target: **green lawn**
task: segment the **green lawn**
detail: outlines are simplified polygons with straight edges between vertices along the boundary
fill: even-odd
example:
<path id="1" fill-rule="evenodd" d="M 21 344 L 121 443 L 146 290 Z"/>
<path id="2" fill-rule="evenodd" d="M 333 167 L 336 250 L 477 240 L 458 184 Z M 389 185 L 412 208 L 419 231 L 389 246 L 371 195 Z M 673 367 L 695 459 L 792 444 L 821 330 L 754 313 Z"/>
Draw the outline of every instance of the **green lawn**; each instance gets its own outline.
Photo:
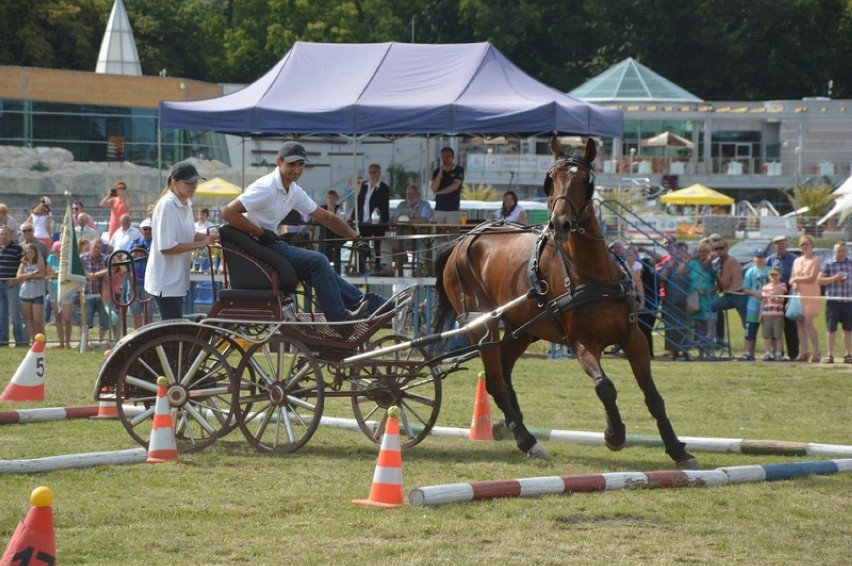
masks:
<path id="1" fill-rule="evenodd" d="M 378 448 L 358 433 L 322 427 L 305 448 L 287 457 L 256 454 L 236 432 L 200 453 L 182 455 L 180 464 L 113 466 L 30 475 L 11 475 L 0 478 L 0 547 L 28 512 L 30 491 L 43 484 L 52 488 L 58 560 L 64 564 L 210 564 L 243 563 L 354 564 L 605 563 L 626 564 L 649 563 L 847 564 L 852 530 L 852 474 L 840 474 L 701 489 L 615 491 L 526 499 L 507 499 L 430 508 L 372 509 L 351 504 L 352 499 L 368 497 Z M 852 444 L 850 432 L 852 365 L 721 362 L 655 362 L 653 371 L 679 435 Z M 509 442 L 473 442 L 433 436 L 402 454 L 405 495 L 416 487 L 453 482 L 618 471 L 649 471 L 673 467 L 661 448 L 631 448 L 615 453 L 602 448 L 545 442 L 554 459 L 549 462 L 528 460 Z M 528 357 L 519 363 L 514 380 L 528 427 L 602 431 L 605 417 L 589 381 L 574 361 Z M 119 421 L 76 421 L 0 426 L 0 458 L 17 459 L 70 453 L 131 448 L 135 446 Z M 103 352 L 46 351 L 46 402 L 0 405 L 0 409 L 93 404 L 93 385 Z M 654 434 L 655 428 L 624 360 L 609 356 L 604 367 L 619 388 L 619 405 L 630 434 Z M 446 378 L 439 426 L 469 426 L 479 363 L 474 360 L 466 371 Z M 793 457 L 695 453 L 704 468 L 807 460 Z M 0 350 L 4 386 L 24 356 L 25 350 Z M 328 402 L 325 415 L 352 418 L 347 401 Z"/>

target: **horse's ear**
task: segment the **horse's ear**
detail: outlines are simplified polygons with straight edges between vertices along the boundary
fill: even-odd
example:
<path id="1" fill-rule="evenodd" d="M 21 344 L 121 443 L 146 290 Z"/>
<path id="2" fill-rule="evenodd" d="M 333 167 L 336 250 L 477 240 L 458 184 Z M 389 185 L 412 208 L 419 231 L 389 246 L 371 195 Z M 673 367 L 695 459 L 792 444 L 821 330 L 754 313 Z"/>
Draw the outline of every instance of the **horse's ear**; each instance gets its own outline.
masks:
<path id="1" fill-rule="evenodd" d="M 551 138 L 550 142 L 551 152 L 555 160 L 562 156 L 561 148 L 559 144 L 559 140 L 555 132 Z"/>
<path id="2" fill-rule="evenodd" d="M 594 138 L 590 136 L 587 141 L 585 149 L 585 154 L 584 158 L 586 162 L 591 163 L 593 162 L 596 156 L 597 144 Z"/>

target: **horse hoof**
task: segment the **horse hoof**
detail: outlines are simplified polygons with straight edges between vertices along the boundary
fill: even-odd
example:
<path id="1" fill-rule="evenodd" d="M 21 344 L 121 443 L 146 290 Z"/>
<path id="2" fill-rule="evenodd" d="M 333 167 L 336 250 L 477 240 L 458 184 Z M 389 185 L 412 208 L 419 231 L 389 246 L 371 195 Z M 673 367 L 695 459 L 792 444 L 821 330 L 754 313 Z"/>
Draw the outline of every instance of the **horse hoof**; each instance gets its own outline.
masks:
<path id="1" fill-rule="evenodd" d="M 536 443 L 526 454 L 529 458 L 546 460 L 548 461 L 552 459 L 547 449 L 538 443 Z"/>
<path id="2" fill-rule="evenodd" d="M 504 440 L 512 436 L 512 432 L 507 425 L 504 419 L 502 419 L 492 425 L 492 435 L 495 441 L 499 441 Z"/>
<path id="3" fill-rule="evenodd" d="M 680 461 L 676 463 L 677 468 L 683 470 L 700 470 L 702 469 L 697 459 L 693 457 Z"/>
<path id="4" fill-rule="evenodd" d="M 617 452 L 623 449 L 624 447 L 624 443 L 618 444 L 617 445 L 605 440 L 605 445 L 608 449 L 612 451 Z"/>

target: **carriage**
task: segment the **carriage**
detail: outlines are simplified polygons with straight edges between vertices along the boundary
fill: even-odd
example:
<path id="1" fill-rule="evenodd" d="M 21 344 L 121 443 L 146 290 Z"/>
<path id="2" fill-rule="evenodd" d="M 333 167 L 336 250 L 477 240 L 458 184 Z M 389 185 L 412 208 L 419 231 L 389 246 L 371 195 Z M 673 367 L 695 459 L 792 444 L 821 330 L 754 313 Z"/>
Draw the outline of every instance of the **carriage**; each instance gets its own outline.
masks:
<path id="1" fill-rule="evenodd" d="M 617 404 L 617 389 L 600 364 L 605 347 L 620 344 L 670 457 L 681 468 L 698 468 L 698 463 L 677 436 L 652 376 L 648 343 L 637 329 L 637 312 L 632 276 L 612 259 L 593 206 L 595 142 L 563 151 L 554 135 L 550 142 L 554 161 L 543 186 L 550 213 L 548 224 L 532 231 L 488 225 L 468 232 L 438 253 L 435 259 L 438 329 L 452 316 L 467 322 L 463 327 L 412 340 L 394 334 L 373 340 L 378 330 L 412 301 L 405 292 L 394 297 L 366 320 L 330 324 L 319 315 L 295 312 L 288 297 L 298 283 L 285 259 L 234 228 L 222 228 L 222 248 L 231 283 L 203 321 L 155 324 L 120 341 L 101 368 L 96 389 L 97 398 L 113 390 L 118 413 L 131 435 L 143 445 L 151 426 L 157 376 L 164 375 L 171 383 L 167 396 L 176 413 L 175 432 L 184 449 L 201 449 L 238 426 L 250 443 L 265 451 L 292 452 L 305 444 L 319 425 L 325 397 L 349 396 L 358 425 L 371 440 L 378 442 L 384 429 L 386 407 L 401 406 L 401 439 L 406 447 L 419 443 L 435 424 L 441 404 L 441 380 L 472 355 L 479 355 L 485 368 L 486 388 L 506 419 L 495 425 L 495 437 L 513 436 L 519 449 L 530 457 L 549 458 L 549 454 L 525 425 L 511 374 L 519 358 L 536 339 L 568 345 L 577 353 L 577 362 L 592 381 L 606 414 L 605 442 L 611 450 L 620 450 L 626 442 L 626 427 Z M 475 344 L 457 356 L 426 359 L 422 347 L 464 331 Z M 124 404 L 145 406 L 143 414 L 134 416 L 124 413 Z M 323 373 L 331 377 L 327 391 Z"/>
<path id="2" fill-rule="evenodd" d="M 95 392 L 96 400 L 116 402 L 118 417 L 133 439 L 146 446 L 151 429 L 159 375 L 169 379 L 166 395 L 173 412 L 175 436 L 180 451 L 199 451 L 238 428 L 249 443 L 262 452 L 290 453 L 305 445 L 319 426 L 326 398 L 349 397 L 357 425 L 370 440 L 379 443 L 385 427 L 387 407 L 401 407 L 401 445 L 414 446 L 429 434 L 437 419 L 441 403 L 441 381 L 449 374 L 460 369 L 466 357 L 428 359 L 422 346 L 383 353 L 388 345 L 408 343 L 408 338 L 385 330 L 394 318 L 404 316 L 412 307 L 412 290 L 401 290 L 368 318 L 344 322 L 327 322 L 322 314 L 296 311 L 294 294 L 299 283 L 286 259 L 233 227 L 223 226 L 220 231 L 224 283 L 207 315 L 197 320 L 164 321 L 147 325 L 121 339 L 109 353 L 99 371 Z M 355 354 L 378 351 L 358 361 L 345 361 Z"/>

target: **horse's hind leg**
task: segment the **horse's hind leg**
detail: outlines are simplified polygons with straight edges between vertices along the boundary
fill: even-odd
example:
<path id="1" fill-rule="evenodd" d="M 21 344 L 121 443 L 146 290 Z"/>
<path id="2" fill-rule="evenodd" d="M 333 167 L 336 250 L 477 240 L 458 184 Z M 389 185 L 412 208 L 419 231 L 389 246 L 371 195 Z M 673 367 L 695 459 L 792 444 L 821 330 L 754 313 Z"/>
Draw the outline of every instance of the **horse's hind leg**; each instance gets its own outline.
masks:
<path id="1" fill-rule="evenodd" d="M 595 391 L 604 406 L 607 424 L 604 435 L 606 445 L 609 449 L 617 451 L 624 446 L 626 439 L 626 431 L 616 402 L 617 398 L 617 391 L 612 381 L 606 376 L 600 364 L 601 349 L 591 350 L 581 343 L 573 346 L 577 355 L 577 359 L 584 371 L 593 379 Z"/>
<path id="2" fill-rule="evenodd" d="M 645 403 L 655 420 L 667 454 L 676 462 L 679 468 L 686 469 L 698 469 L 699 465 L 697 460 L 685 450 L 685 444 L 679 440 L 670 422 L 666 412 L 664 400 L 658 391 L 652 377 L 650 365 L 650 357 L 646 340 L 641 333 L 634 331 L 630 335 L 625 351 L 637 382 L 644 395 Z"/>

